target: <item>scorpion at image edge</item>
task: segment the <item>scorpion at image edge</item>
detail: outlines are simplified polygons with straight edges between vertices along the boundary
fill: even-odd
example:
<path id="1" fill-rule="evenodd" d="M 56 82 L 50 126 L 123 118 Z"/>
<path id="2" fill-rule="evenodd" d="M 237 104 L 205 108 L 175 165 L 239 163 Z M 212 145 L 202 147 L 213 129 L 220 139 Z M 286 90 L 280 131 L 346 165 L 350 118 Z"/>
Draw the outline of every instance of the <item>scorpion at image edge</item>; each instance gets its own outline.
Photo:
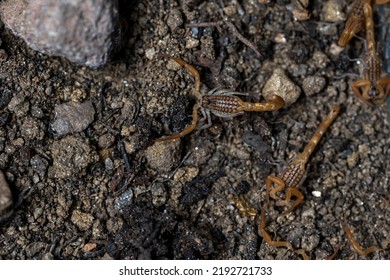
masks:
<path id="1" fill-rule="evenodd" d="M 367 53 L 363 59 L 364 71 L 363 73 L 364 79 L 356 81 L 351 84 L 352 90 L 359 99 L 365 103 L 372 106 L 379 106 L 387 101 L 387 107 L 389 117 L 390 115 L 390 77 L 382 77 L 382 62 L 378 53 L 375 38 L 375 28 L 372 3 L 372 0 L 356 0 L 356 1 L 348 18 L 338 43 L 341 47 L 345 47 L 356 33 L 360 32 L 363 26 L 365 27 L 366 39 L 366 45 Z M 377 246 L 371 246 L 364 250 L 354 238 L 351 230 L 346 221 L 346 217 L 343 217 L 342 225 L 347 238 L 354 250 L 360 255 L 366 255 L 380 250 Z M 382 242 L 382 248 L 386 248 L 390 242 L 390 236 Z M 376 0 L 375 4 L 383 4 L 390 3 L 390 0 Z"/>
<path id="2" fill-rule="evenodd" d="M 376 45 L 372 5 L 371 0 L 357 0 L 354 5 L 345 25 L 345 27 L 339 39 L 338 43 L 341 47 L 345 47 L 349 42 L 362 28 L 364 25 L 366 36 L 366 45 L 367 53 L 363 59 L 364 71 L 363 73 L 364 79 L 355 81 L 351 84 L 352 90 L 359 99 L 365 103 L 372 106 L 379 106 L 385 102 L 390 92 L 390 77 L 381 77 L 382 73 L 382 68 L 380 56 L 378 54 Z M 376 4 L 382 4 L 389 3 L 389 0 L 376 0 Z"/>

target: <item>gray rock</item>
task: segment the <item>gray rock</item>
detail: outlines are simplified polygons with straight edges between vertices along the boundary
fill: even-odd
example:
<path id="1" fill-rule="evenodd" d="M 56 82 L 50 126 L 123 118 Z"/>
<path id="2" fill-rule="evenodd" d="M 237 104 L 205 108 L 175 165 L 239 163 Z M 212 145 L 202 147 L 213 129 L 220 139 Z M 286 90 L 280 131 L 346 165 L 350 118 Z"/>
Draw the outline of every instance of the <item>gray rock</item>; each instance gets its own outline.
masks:
<path id="1" fill-rule="evenodd" d="M 0 171 L 0 214 L 9 207 L 12 203 L 12 194 L 8 184 L 2 171 Z"/>
<path id="2" fill-rule="evenodd" d="M 45 174 L 47 170 L 49 164 L 48 161 L 39 155 L 37 155 L 39 154 L 35 155 L 31 158 L 30 163 L 33 170 L 38 173 L 38 175 L 42 178 Z"/>
<path id="3" fill-rule="evenodd" d="M 118 4 L 116 0 L 109 1 L 103 0 L 59 0 L 55 1 L 47 0 L 34 1 L 16 0 L 8 0 L 0 4 L 0 16 L 5 25 L 9 28 L 17 35 L 23 38 L 32 49 L 50 55 L 63 56 L 75 63 L 91 67 L 98 67 L 104 65 L 108 60 L 111 53 L 117 49 L 121 41 L 121 28 L 118 10 Z"/>
<path id="4" fill-rule="evenodd" d="M 131 188 L 129 188 L 129 189 L 123 192 L 120 196 L 116 198 L 114 203 L 114 207 L 116 210 L 120 210 L 132 204 L 133 202 L 133 192 Z"/>
<path id="5" fill-rule="evenodd" d="M 87 128 L 94 118 L 95 111 L 91 101 L 87 101 L 82 103 L 78 103 L 72 101 L 55 106 L 55 119 L 51 126 L 52 130 L 55 131 L 58 136 L 80 132 Z"/>

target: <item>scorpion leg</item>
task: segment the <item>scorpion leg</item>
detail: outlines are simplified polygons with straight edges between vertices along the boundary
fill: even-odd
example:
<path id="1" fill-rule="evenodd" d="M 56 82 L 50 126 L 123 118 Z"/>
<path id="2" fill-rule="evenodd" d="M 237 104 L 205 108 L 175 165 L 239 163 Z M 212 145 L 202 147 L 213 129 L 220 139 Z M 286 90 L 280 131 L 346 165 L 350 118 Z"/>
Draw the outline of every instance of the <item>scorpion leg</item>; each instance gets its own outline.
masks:
<path id="1" fill-rule="evenodd" d="M 233 196 L 231 199 L 234 205 L 240 212 L 243 215 L 250 218 L 250 220 L 254 220 L 257 215 L 257 210 L 252 207 L 251 206 L 242 196 Z"/>
<path id="2" fill-rule="evenodd" d="M 363 249 L 360 245 L 354 238 L 352 232 L 350 228 L 344 220 L 343 222 L 343 228 L 345 232 L 347 238 L 350 243 L 356 252 L 361 255 L 366 255 L 377 251 L 378 249 L 378 247 L 374 246 L 372 246 L 366 249 Z"/>
<path id="3" fill-rule="evenodd" d="M 293 202 L 292 206 L 281 214 L 281 215 L 285 215 L 289 213 L 294 209 L 300 204 L 301 204 L 304 198 L 303 194 L 296 188 L 294 187 L 289 187 L 286 192 L 286 196 L 285 200 L 281 201 L 284 203 L 282 204 L 288 205 L 290 201 L 292 196 L 296 197 L 297 199 Z"/>
<path id="4" fill-rule="evenodd" d="M 176 139 L 184 136 L 188 134 L 193 131 L 196 127 L 198 120 L 198 111 L 201 107 L 201 103 L 200 86 L 200 76 L 198 71 L 192 66 L 182 59 L 176 58 L 166 54 L 160 54 L 163 56 L 176 62 L 180 65 L 186 68 L 193 77 L 194 77 L 195 81 L 194 90 L 194 94 L 197 99 L 196 103 L 193 108 L 192 113 L 192 121 L 185 129 L 178 133 L 176 133 L 156 139 L 157 142 L 165 141 L 170 140 Z"/>
<path id="5" fill-rule="evenodd" d="M 304 260 L 310 260 L 310 257 L 307 255 L 305 250 L 304 249 L 300 249 L 296 251 L 298 252 L 297 253 L 301 255 L 302 256 Z"/>
<path id="6" fill-rule="evenodd" d="M 259 224 L 258 231 L 259 233 L 268 244 L 272 246 L 279 247 L 286 247 L 292 249 L 293 247 L 291 243 L 287 241 L 274 241 L 268 233 L 265 228 L 266 228 L 265 215 L 265 210 L 267 206 L 268 208 L 268 203 L 267 203 L 262 207 L 261 214 L 261 220 Z"/>
<path id="7" fill-rule="evenodd" d="M 266 187 L 267 197 L 270 196 L 274 199 L 278 199 L 276 195 L 276 193 L 285 189 L 286 187 L 285 182 L 281 178 L 274 176 L 268 176 L 266 182 Z M 288 214 L 300 204 L 301 204 L 304 198 L 303 194 L 296 188 L 294 187 L 289 187 L 286 191 L 286 196 L 284 200 L 280 200 L 280 201 L 283 205 L 287 205 L 291 202 L 290 201 L 293 196 L 297 198 L 296 200 L 291 207 L 281 214 L 282 215 Z M 276 187 L 270 191 L 270 189 L 273 184 L 276 184 Z"/>
<path id="8" fill-rule="evenodd" d="M 376 4 L 380 5 L 383 4 L 390 3 L 390 0 L 376 0 Z"/>
<path id="9" fill-rule="evenodd" d="M 379 91 L 383 91 L 381 93 L 383 101 L 384 102 L 389 94 L 390 94 L 390 77 L 381 77 L 377 82 L 377 87 Z"/>
<path id="10" fill-rule="evenodd" d="M 277 198 L 276 193 L 285 189 L 286 186 L 284 180 L 278 177 L 271 175 L 267 177 L 266 184 L 266 190 L 267 198 L 268 200 L 270 195 L 275 201 Z M 274 183 L 276 185 L 274 189 L 272 191 L 271 188 Z"/>
<path id="11" fill-rule="evenodd" d="M 351 85 L 352 90 L 357 97 L 362 101 L 367 104 L 371 104 L 368 101 L 368 93 L 371 87 L 371 82 L 368 80 L 360 80 L 353 82 Z"/>

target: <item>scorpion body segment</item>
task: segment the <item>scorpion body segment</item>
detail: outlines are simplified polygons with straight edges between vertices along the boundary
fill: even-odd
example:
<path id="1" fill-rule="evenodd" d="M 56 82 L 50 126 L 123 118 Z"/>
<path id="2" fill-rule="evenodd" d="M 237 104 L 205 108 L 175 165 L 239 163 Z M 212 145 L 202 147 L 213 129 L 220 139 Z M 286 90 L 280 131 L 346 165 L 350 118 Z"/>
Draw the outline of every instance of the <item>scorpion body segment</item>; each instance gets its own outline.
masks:
<path id="1" fill-rule="evenodd" d="M 218 90 L 215 94 L 207 94 L 202 97 L 202 104 L 203 108 L 209 110 L 216 115 L 221 114 L 226 114 L 226 116 L 240 114 L 244 112 L 263 111 L 274 111 L 279 109 L 283 107 L 285 103 L 283 99 L 280 96 L 274 95 L 267 98 L 266 102 L 262 103 L 247 102 L 243 101 L 239 96 L 231 95 L 235 92 L 229 92 L 223 91 L 221 94 Z"/>
<path id="2" fill-rule="evenodd" d="M 273 111 L 281 109 L 285 105 L 285 101 L 280 96 L 276 95 L 271 95 L 266 97 L 266 102 L 262 103 L 245 102 L 244 105 L 244 111 Z"/>
<path id="3" fill-rule="evenodd" d="M 304 151 L 296 158 L 302 159 L 305 163 L 305 165 L 308 161 L 315 148 L 329 127 L 333 122 L 338 115 L 340 111 L 340 106 L 337 105 L 332 108 L 330 113 L 328 115 L 320 124 L 307 144 L 304 149 Z"/>
<path id="4" fill-rule="evenodd" d="M 231 95 L 206 95 L 202 97 L 202 104 L 203 108 L 207 109 L 213 112 L 217 112 L 223 114 L 230 115 L 234 115 L 238 113 L 242 113 L 243 109 L 244 103 L 239 97 Z"/>
<path id="5" fill-rule="evenodd" d="M 232 203 L 233 201 L 235 207 L 239 210 L 241 214 L 245 216 L 251 218 L 249 219 L 254 220 L 258 213 L 257 210 L 252 207 L 251 206 L 243 197 L 239 196 L 235 196 L 233 197 L 232 198 Z"/>

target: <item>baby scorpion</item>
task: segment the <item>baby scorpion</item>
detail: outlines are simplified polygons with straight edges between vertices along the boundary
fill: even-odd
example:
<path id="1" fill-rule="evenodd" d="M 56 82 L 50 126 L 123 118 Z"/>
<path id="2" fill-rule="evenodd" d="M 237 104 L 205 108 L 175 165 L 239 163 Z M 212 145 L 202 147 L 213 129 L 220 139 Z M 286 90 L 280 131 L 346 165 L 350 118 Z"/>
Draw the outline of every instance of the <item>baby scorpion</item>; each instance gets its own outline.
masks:
<path id="1" fill-rule="evenodd" d="M 201 95 L 200 90 L 200 85 L 201 85 L 199 72 L 192 66 L 183 60 L 169 55 L 163 54 L 163 56 L 176 62 L 180 65 L 186 68 L 195 80 L 194 91 L 194 95 L 197 99 L 192 111 L 192 121 L 185 129 L 180 132 L 176 133 L 156 139 L 156 141 L 163 141 L 175 139 L 182 137 L 193 131 L 196 127 L 199 119 L 198 114 L 199 109 L 201 109 L 204 116 L 207 117 L 208 125 L 211 125 L 211 119 L 210 112 L 217 116 L 225 118 L 229 118 L 251 111 L 274 111 L 282 108 L 285 104 L 284 99 L 275 94 L 267 96 L 266 102 L 257 103 L 244 101 L 236 95 L 244 95 L 241 93 L 224 89 L 219 90 L 215 89 L 210 91 L 205 95 Z"/>

